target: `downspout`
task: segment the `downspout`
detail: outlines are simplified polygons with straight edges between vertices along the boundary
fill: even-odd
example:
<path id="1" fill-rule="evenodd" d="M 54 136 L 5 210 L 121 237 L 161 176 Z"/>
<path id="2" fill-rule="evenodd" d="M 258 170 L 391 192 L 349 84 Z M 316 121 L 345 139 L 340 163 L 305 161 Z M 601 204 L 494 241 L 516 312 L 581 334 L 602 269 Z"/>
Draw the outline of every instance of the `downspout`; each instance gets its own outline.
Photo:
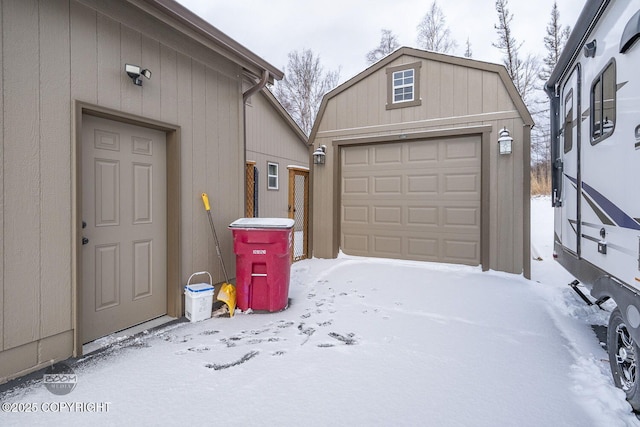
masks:
<path id="1" fill-rule="evenodd" d="M 246 91 L 243 94 L 243 103 L 246 104 L 246 103 L 250 97 L 258 91 L 265 87 L 268 81 L 269 77 L 269 71 L 265 70 L 264 69 L 262 77 L 258 83 L 251 87 Z"/>
<path id="2" fill-rule="evenodd" d="M 246 108 L 246 104 L 250 97 L 265 87 L 269 79 L 269 70 L 264 70 L 261 78 L 258 82 L 243 93 L 243 118 L 242 116 L 243 124 L 243 164 L 242 162 L 244 188 L 243 189 L 244 198 L 243 199 L 243 207 L 242 216 L 245 216 L 247 209 L 247 192 L 246 169 L 246 145 L 247 131 Z"/>

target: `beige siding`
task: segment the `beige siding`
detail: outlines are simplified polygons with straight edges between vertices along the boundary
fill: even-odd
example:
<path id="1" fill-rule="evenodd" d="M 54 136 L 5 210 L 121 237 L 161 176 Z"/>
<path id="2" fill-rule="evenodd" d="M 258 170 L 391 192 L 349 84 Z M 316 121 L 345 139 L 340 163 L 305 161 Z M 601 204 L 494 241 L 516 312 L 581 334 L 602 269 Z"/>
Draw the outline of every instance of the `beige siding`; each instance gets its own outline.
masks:
<path id="1" fill-rule="evenodd" d="M 326 164 L 313 169 L 313 255 L 319 257 L 335 257 L 339 248 L 340 234 L 335 232 L 340 228 L 340 179 L 341 175 L 337 152 L 341 146 L 369 141 L 387 135 L 389 141 L 398 141 L 402 134 L 419 134 L 458 128 L 464 133 L 466 128 L 479 127 L 490 130 L 487 147 L 482 159 L 484 188 L 488 194 L 483 194 L 483 221 L 486 231 L 482 247 L 487 249 L 482 258 L 487 261 L 482 267 L 515 273 L 529 272 L 528 250 L 526 246 L 529 220 L 524 200 L 530 196 L 524 193 L 528 187 L 528 153 L 530 117 L 522 103 L 501 66 L 408 49 L 402 49 L 380 65 L 364 72 L 329 94 L 323 102 L 323 106 L 312 136 L 313 147 L 324 144 L 328 147 Z M 420 74 L 420 106 L 385 109 L 387 86 L 386 68 L 421 61 Z M 497 148 L 499 130 L 506 126 L 514 139 L 514 152 L 509 156 L 499 156 Z"/>
<path id="2" fill-rule="evenodd" d="M 3 348 L 16 347 L 40 338 L 40 220 L 41 202 L 39 198 L 40 190 L 39 99 L 39 70 L 38 57 L 34 55 L 23 55 L 22 52 L 39 52 L 38 38 L 32 36 L 38 33 L 38 6 L 36 1 L 14 2 L 10 1 L 3 4 L 3 19 L 4 57 L 16 59 L 4 62 L 5 106 L 4 195 L 5 199 L 4 256 L 4 337 Z"/>
<path id="3" fill-rule="evenodd" d="M 60 196 L 70 188 L 71 164 L 71 145 L 69 139 L 71 128 L 71 102 L 59 102 L 68 99 L 70 79 L 70 57 L 68 43 L 60 43 L 59 40 L 69 40 L 69 3 L 64 0 L 56 0 L 40 3 L 40 68 L 47 71 L 41 74 L 40 95 L 40 123 L 39 136 L 40 140 L 41 200 L 42 207 L 40 215 L 41 228 L 41 266 L 42 276 L 40 280 L 41 292 L 40 317 L 47 320 L 42 322 L 40 330 L 40 337 L 51 336 L 71 329 L 72 325 L 71 247 L 68 243 L 71 235 L 71 216 L 70 193 L 65 197 Z"/>
<path id="4" fill-rule="evenodd" d="M 4 216 L 5 207 L 4 198 L 4 165 L 5 153 L 4 132 L 0 132 L 0 232 L 4 238 L 4 231 L 5 227 Z M 3 31 L 0 31 L 0 99 L 4 99 L 5 92 L 4 87 L 4 41 Z M 4 289 L 5 285 L 4 278 L 4 244 L 0 244 L 0 307 L 4 312 Z M 0 314 L 0 351 L 4 350 L 4 316 Z M 0 128 L 4 129 L 4 101 L 0 105 Z M 4 25 L 3 5 L 0 2 L 0 24 Z M 4 376 L 0 371 L 0 377 Z"/>
<path id="5" fill-rule="evenodd" d="M 140 116 L 147 120 L 167 123 L 178 128 L 181 204 L 180 278 L 183 285 L 192 271 L 210 270 L 216 282 L 223 280 L 216 258 L 208 222 L 200 197 L 201 192 L 209 193 L 228 271 L 235 269 L 231 238 L 225 226 L 243 214 L 243 169 L 241 68 L 126 2 L 46 0 L 8 1 L 0 2 L 0 96 L 0 155 L 0 226 L 2 231 L 0 253 L 0 381 L 70 355 L 73 350 L 76 279 L 75 238 L 76 192 L 79 178 L 76 173 L 75 127 L 71 121 L 75 101 L 115 110 L 124 116 Z M 143 79 L 143 87 L 135 86 L 124 72 L 124 63 L 132 63 L 152 70 L 152 80 Z"/>
<path id="6" fill-rule="evenodd" d="M 288 217 L 288 173 L 287 166 L 292 165 L 308 167 L 310 157 L 308 148 L 291 126 L 277 111 L 277 107 L 270 102 L 265 93 L 261 92 L 252 96 L 250 104 L 246 106 L 247 126 L 247 139 L 246 160 L 254 161 L 259 172 L 258 195 L 259 217 Z M 278 163 L 279 185 L 279 190 L 268 190 L 267 185 L 267 162 Z"/>

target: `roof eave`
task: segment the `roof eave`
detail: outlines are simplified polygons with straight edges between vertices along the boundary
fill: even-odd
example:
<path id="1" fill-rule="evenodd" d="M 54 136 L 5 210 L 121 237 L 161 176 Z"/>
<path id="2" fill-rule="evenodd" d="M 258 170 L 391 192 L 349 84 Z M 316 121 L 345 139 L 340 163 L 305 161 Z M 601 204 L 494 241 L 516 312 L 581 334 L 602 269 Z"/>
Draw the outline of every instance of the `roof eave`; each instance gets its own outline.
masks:
<path id="1" fill-rule="evenodd" d="M 217 53 L 236 63 L 255 76 L 260 77 L 265 70 L 269 72 L 271 77 L 269 84 L 276 80 L 280 80 L 285 76 L 283 72 L 224 33 L 185 7 L 173 0 L 126 0 L 132 4 L 144 10 L 153 16 L 171 25 L 186 35 L 199 41 Z M 182 25 L 176 27 L 175 22 Z"/>

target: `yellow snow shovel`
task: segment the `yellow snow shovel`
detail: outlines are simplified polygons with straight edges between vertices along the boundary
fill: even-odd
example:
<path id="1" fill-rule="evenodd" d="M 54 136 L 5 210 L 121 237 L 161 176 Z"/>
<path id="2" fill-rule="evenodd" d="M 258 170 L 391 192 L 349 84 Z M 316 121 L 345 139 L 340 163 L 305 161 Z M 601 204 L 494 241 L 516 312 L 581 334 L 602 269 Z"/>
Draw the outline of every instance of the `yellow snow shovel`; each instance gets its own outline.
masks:
<path id="1" fill-rule="evenodd" d="M 233 317 L 236 304 L 236 288 L 231 284 L 229 282 L 226 270 L 220 250 L 219 243 L 212 218 L 208 196 L 205 192 L 201 194 L 205 209 L 207 212 L 209 221 L 213 235 L 216 249 L 225 280 L 218 293 L 217 300 L 218 300 L 224 303 L 228 306 L 230 317 Z"/>

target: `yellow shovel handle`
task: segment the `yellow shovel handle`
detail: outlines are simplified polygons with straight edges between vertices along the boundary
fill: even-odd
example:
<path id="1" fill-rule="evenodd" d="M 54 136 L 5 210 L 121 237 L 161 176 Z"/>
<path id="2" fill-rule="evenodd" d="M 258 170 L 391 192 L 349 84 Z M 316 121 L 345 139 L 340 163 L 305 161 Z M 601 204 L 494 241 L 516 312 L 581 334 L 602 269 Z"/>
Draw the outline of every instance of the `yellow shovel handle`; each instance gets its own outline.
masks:
<path id="1" fill-rule="evenodd" d="M 205 208 L 206 211 L 210 211 L 210 206 L 208 196 L 206 193 L 202 193 L 202 195 L 201 195 Z"/>

